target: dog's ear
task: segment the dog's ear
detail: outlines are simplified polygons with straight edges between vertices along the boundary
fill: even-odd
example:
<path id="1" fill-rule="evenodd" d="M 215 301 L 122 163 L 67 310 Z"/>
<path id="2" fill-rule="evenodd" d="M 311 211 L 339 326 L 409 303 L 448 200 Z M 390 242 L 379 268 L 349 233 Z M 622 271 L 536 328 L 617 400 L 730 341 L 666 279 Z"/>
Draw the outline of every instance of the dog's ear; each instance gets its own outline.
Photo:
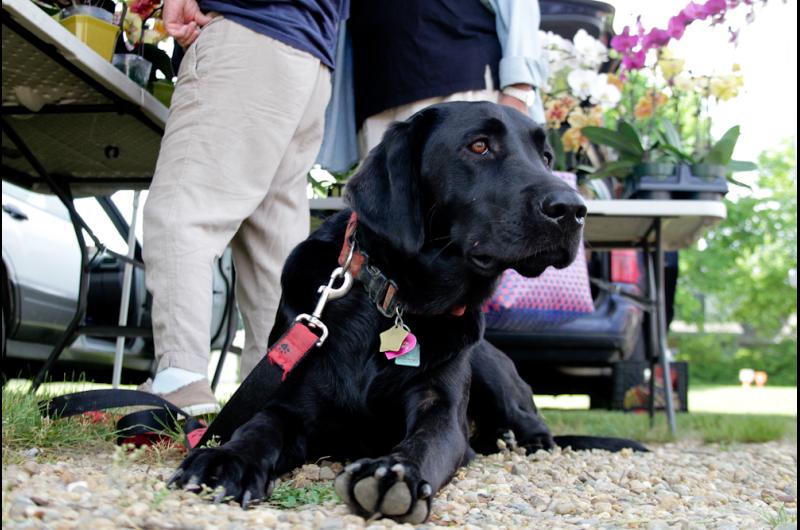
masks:
<path id="1" fill-rule="evenodd" d="M 409 255 L 418 253 L 424 242 L 424 216 L 421 193 L 420 167 L 422 150 L 431 127 L 436 110 L 428 108 L 417 113 L 406 121 L 393 123 L 384 135 L 381 143 L 371 151 L 360 168 L 349 180 L 345 196 L 348 203 L 357 214 L 360 222 L 380 236 L 393 242 L 398 249 Z"/>

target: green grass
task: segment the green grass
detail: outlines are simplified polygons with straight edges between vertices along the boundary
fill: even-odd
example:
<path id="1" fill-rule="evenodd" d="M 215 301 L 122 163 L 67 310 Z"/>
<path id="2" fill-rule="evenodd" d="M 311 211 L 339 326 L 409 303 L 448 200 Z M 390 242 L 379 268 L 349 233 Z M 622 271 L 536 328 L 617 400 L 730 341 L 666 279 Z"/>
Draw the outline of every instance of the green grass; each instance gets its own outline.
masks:
<path id="1" fill-rule="evenodd" d="M 7 464 L 7 457 L 13 457 L 11 452 L 36 448 L 40 450 L 48 449 L 55 453 L 66 451 L 73 451 L 79 448 L 83 451 L 96 449 L 98 445 L 105 445 L 111 450 L 115 435 L 113 422 L 93 423 L 89 418 L 78 416 L 61 420 L 55 420 L 41 415 L 38 409 L 38 401 L 55 394 L 39 393 L 32 395 L 27 392 L 4 385 L 2 391 L 2 432 L 3 464 Z"/>
<path id="2" fill-rule="evenodd" d="M 292 485 L 291 481 L 283 483 L 277 486 L 269 500 L 269 504 L 281 508 L 294 508 L 303 505 L 317 505 L 322 504 L 329 500 L 338 501 L 338 496 L 333 489 L 332 482 L 328 481 L 317 483 L 311 483 L 302 487 L 296 487 Z"/>
<path id="3" fill-rule="evenodd" d="M 691 413 L 677 415 L 678 440 L 695 440 L 711 443 L 752 443 L 776 440 L 797 440 L 796 403 L 797 387 L 774 387 L 743 389 L 738 387 L 699 387 L 691 390 L 690 401 Z M 19 460 L 23 451 L 35 447 L 44 453 L 39 458 L 50 458 L 67 453 L 102 450 L 113 451 L 115 435 L 113 420 L 97 423 L 81 416 L 56 420 L 40 416 L 37 405 L 38 401 L 53 395 L 101 387 L 87 383 L 49 383 L 34 396 L 27 392 L 29 383 L 13 380 L 2 387 L 2 430 L 3 464 Z M 589 406 L 585 396 L 561 396 L 557 398 L 536 396 L 545 420 L 555 434 L 584 434 L 625 437 L 652 443 L 672 441 L 663 412 L 658 414 L 654 428 L 650 428 L 647 416 L 643 414 L 581 410 L 550 410 L 547 405 L 582 407 Z M 278 502 L 283 504 L 325 502 L 328 492 L 323 488 L 296 488 L 286 485 L 276 491 Z M 714 411 L 744 410 L 752 413 L 736 414 Z M 176 440 L 182 438 L 182 433 L 171 433 Z M 177 453 L 164 450 L 173 459 Z"/>
<path id="4" fill-rule="evenodd" d="M 796 441 L 797 425 L 796 417 L 780 415 L 698 413 L 678 413 L 676 420 L 679 440 L 697 440 L 708 443 L 755 443 L 787 439 Z M 654 426 L 651 430 L 648 415 L 618 412 L 578 410 L 542 410 L 542 415 L 554 434 L 576 434 L 619 437 L 635 439 L 644 442 L 653 442 L 660 443 L 674 440 L 669 432 L 664 414 L 660 413 L 656 416 Z"/>
<path id="5" fill-rule="evenodd" d="M 699 412 L 745 414 L 763 414 L 797 416 L 797 387 L 787 387 L 773 386 L 744 388 L 740 386 L 726 385 L 690 385 L 688 400 L 689 408 L 692 413 Z M 538 407 L 545 409 L 589 409 L 589 397 L 584 395 L 561 395 L 557 396 L 537 395 L 535 399 Z"/>

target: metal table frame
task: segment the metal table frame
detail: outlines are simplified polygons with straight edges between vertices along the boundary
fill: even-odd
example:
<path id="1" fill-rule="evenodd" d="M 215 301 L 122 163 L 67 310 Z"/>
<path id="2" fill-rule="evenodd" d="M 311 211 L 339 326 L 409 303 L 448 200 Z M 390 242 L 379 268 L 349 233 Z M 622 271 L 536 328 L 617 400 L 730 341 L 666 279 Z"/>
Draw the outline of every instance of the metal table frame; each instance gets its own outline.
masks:
<path id="1" fill-rule="evenodd" d="M 90 260 L 84 230 L 98 250 L 109 252 L 122 261 L 143 268 L 140 246 L 137 242 L 133 259 L 110 251 L 101 242 L 75 208 L 73 201 L 77 193 L 94 196 L 124 240 L 127 240 L 129 226 L 109 197 L 116 190 L 147 188 L 152 178 L 152 170 L 145 174 L 126 175 L 124 169 L 111 176 L 75 175 L 68 172 L 56 174 L 48 170 L 33 146 L 24 140 L 15 127 L 12 118 L 22 116 L 40 117 L 50 115 L 106 115 L 131 117 L 160 141 L 169 111 L 148 92 L 133 82 L 31 2 L 27 0 L 3 0 L 2 9 L 3 33 L 9 32 L 8 38 L 18 38 L 36 50 L 36 57 L 24 56 L 23 60 L 54 61 L 68 84 L 95 96 L 90 103 L 49 101 L 39 110 L 35 112 L 14 101 L 4 73 L 3 83 L 2 132 L 32 170 L 22 171 L 6 163 L 6 148 L 4 144 L 3 177 L 24 187 L 40 191 L 39 181 L 45 184 L 45 191 L 55 194 L 68 210 L 81 253 L 81 272 L 76 310 L 67 328 L 33 381 L 31 391 L 35 392 L 63 351 L 79 334 L 106 337 L 147 337 L 152 335 L 151 328 L 129 326 L 89 326 L 84 323 L 87 308 Z M 230 348 L 235 332 L 235 298 L 231 287 L 226 309 L 228 321 L 224 349 Z M 13 64 L 12 51 L 7 54 L 4 45 L 3 62 L 4 72 L 9 65 L 23 70 L 26 65 Z M 212 381 L 215 387 L 221 372 L 221 362 Z M 157 153 L 151 153 L 153 170 Z M 30 79 L 35 88 L 36 79 Z"/>

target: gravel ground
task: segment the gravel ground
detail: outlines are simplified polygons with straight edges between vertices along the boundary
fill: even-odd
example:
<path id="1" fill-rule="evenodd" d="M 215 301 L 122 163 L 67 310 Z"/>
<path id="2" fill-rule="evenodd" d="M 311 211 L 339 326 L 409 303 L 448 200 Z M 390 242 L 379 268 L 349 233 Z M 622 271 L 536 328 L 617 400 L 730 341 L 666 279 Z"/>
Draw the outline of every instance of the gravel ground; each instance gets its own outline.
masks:
<path id="1" fill-rule="evenodd" d="M 432 519 L 417 528 L 643 528 L 652 529 L 749 528 L 796 528 L 796 514 L 797 476 L 796 445 L 777 443 L 723 447 L 682 443 L 657 447 L 650 454 L 557 451 L 526 456 L 510 451 L 477 459 L 435 498 Z M 387 520 L 367 521 L 348 513 L 344 505 L 334 501 L 289 510 L 263 505 L 244 511 L 234 504 L 215 505 L 189 492 L 166 490 L 163 480 L 171 474 L 178 460 L 117 452 L 59 457 L 56 463 L 43 462 L 51 455 L 32 456 L 32 451 L 10 455 L 19 463 L 2 467 L 2 528 L 103 529 L 122 528 L 163 529 L 218 529 L 255 528 L 306 529 L 413 528 Z M 294 486 L 327 485 L 340 464 L 308 465 L 287 478 Z"/>

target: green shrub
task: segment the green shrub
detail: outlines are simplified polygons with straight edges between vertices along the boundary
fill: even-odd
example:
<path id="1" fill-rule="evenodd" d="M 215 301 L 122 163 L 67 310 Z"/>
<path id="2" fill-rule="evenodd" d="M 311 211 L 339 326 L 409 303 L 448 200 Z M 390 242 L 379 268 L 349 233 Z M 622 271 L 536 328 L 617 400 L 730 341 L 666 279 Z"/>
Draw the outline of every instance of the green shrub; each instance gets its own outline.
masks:
<path id="1" fill-rule="evenodd" d="M 779 386 L 797 386 L 797 340 L 788 340 L 778 343 L 765 343 L 757 346 L 741 344 L 739 339 L 736 335 L 700 333 L 697 334 L 673 334 L 670 339 L 677 351 L 677 358 L 690 362 L 690 377 L 692 382 L 701 383 L 739 384 L 738 375 L 740 369 L 745 368 L 765 371 L 768 375 L 768 384 Z"/>

